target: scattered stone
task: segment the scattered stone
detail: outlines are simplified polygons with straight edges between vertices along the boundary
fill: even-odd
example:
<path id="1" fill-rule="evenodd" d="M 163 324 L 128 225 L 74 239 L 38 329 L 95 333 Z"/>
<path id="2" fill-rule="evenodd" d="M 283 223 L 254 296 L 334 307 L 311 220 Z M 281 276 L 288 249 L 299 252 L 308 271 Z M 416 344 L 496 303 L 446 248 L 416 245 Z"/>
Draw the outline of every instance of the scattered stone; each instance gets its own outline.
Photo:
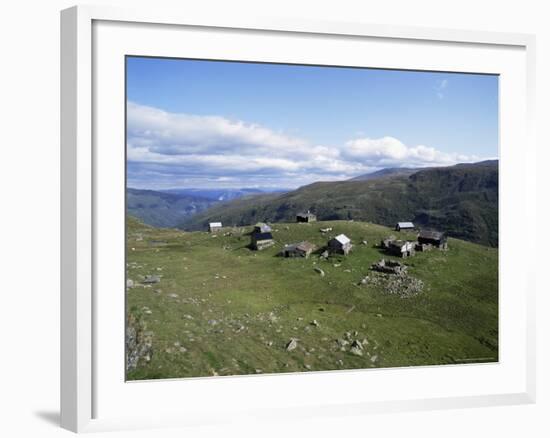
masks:
<path id="1" fill-rule="evenodd" d="M 363 345 L 358 340 L 354 340 L 350 348 L 350 353 L 351 353 L 357 356 L 363 356 Z"/>
<path id="2" fill-rule="evenodd" d="M 369 276 L 362 279 L 359 284 L 364 285 L 366 284 L 380 287 L 383 293 L 398 295 L 402 298 L 408 298 L 416 296 L 423 291 L 424 287 L 423 281 L 406 273 L 406 266 L 396 262 L 392 262 L 388 265 L 389 261 L 385 263 L 385 267 L 381 268 L 380 262 L 372 266 L 379 266 L 372 269 L 379 272 L 374 272 Z M 392 271 L 382 272 L 381 269 L 388 269 Z"/>
<path id="3" fill-rule="evenodd" d="M 174 293 L 171 293 L 167 295 L 171 298 L 178 298 L 178 294 Z"/>
<path id="4" fill-rule="evenodd" d="M 304 365 L 306 369 L 311 370 L 311 365 L 307 364 L 305 365 Z"/>
<path id="5" fill-rule="evenodd" d="M 361 243 L 366 246 L 368 245 L 368 241 L 367 240 L 363 240 Z"/>
<path id="6" fill-rule="evenodd" d="M 267 344 L 267 346 L 271 347 L 273 345 L 273 341 L 268 341 Z"/>
<path id="7" fill-rule="evenodd" d="M 153 347 L 152 343 L 153 339 L 153 333 L 149 331 L 146 331 L 146 324 L 142 317 L 130 313 L 127 318 L 126 333 L 126 370 L 135 370 L 140 362 L 149 363 L 153 354 Z"/>
<path id="8" fill-rule="evenodd" d="M 342 265 L 340 264 L 335 264 L 337 263 L 333 264 L 333 267 L 339 267 Z"/>
<path id="9" fill-rule="evenodd" d="M 325 272 L 320 268 L 318 267 L 316 267 L 314 268 L 315 272 L 319 273 L 320 276 L 323 277 L 325 276 Z"/>
<path id="10" fill-rule="evenodd" d="M 126 287 L 129 288 L 133 288 L 134 286 L 134 282 L 133 280 L 128 278 L 126 282 Z"/>
<path id="11" fill-rule="evenodd" d="M 209 319 L 208 324 L 214 326 L 218 324 L 218 321 L 214 319 L 210 320 Z"/>
<path id="12" fill-rule="evenodd" d="M 370 359 L 372 363 L 376 362 L 378 359 L 378 355 L 373 355 Z"/>
<path id="13" fill-rule="evenodd" d="M 141 282 L 144 284 L 155 284 L 160 282 L 160 276 L 156 275 L 146 275 L 143 281 Z"/>
<path id="14" fill-rule="evenodd" d="M 403 275 L 407 273 L 408 266 L 396 261 L 381 259 L 380 261 L 375 263 L 371 265 L 371 270 L 385 273 L 392 274 Z"/>
<path id="15" fill-rule="evenodd" d="M 323 251 L 320 255 L 320 258 L 324 259 L 328 259 L 329 255 L 329 254 L 328 250 Z"/>
<path id="16" fill-rule="evenodd" d="M 319 326 L 319 322 L 318 324 L 317 320 L 314 319 L 310 324 L 316 327 Z"/>
<path id="17" fill-rule="evenodd" d="M 337 339 L 336 341 L 338 345 L 338 346 L 343 347 L 344 347 L 350 343 L 347 340 L 343 339 Z"/>
<path id="18" fill-rule="evenodd" d="M 286 344 L 285 350 L 286 348 L 286 351 L 291 351 L 297 348 L 297 340 L 293 338 Z"/>
<path id="19" fill-rule="evenodd" d="M 194 319 L 191 315 L 187 314 L 186 313 L 183 317 L 189 320 L 193 320 Z"/>

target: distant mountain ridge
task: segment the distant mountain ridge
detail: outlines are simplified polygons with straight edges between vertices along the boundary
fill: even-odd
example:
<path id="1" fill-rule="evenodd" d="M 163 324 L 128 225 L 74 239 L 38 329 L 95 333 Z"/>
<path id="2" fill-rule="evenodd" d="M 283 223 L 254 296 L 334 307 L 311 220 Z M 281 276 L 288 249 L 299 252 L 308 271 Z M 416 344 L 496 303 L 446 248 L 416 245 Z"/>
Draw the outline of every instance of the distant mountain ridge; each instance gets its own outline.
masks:
<path id="1" fill-rule="evenodd" d="M 423 169 L 417 168 L 385 168 L 371 173 L 360 175 L 349 180 L 352 181 L 365 181 L 369 180 L 382 178 L 386 177 L 403 176 L 408 176 Z"/>
<path id="2" fill-rule="evenodd" d="M 161 227 L 174 227 L 186 217 L 197 213 L 203 211 L 215 203 L 215 201 L 204 197 L 171 193 L 149 190 L 127 188 L 126 193 L 126 207 L 129 214 L 138 218 L 146 224 Z"/>
<path id="3" fill-rule="evenodd" d="M 218 203 L 248 196 L 252 196 L 267 193 L 263 190 L 253 188 L 231 189 L 176 189 L 156 190 L 127 188 L 127 213 L 139 219 L 146 224 L 158 227 L 175 227 L 187 218 L 201 212 Z M 279 190 L 275 192 L 280 194 L 284 190 Z"/>
<path id="4" fill-rule="evenodd" d="M 466 163 L 453 166 L 422 169 L 406 169 L 404 174 L 400 172 L 382 172 L 368 178 L 333 182 L 317 182 L 287 193 L 260 195 L 217 204 L 207 210 L 187 218 L 180 224 L 180 228 L 192 230 L 203 229 L 208 221 L 219 220 L 228 225 L 246 225 L 261 221 L 279 222 L 294 221 L 297 211 L 310 210 L 316 214 L 319 220 L 329 220 L 354 219 L 392 226 L 398 221 L 411 220 L 418 226 L 446 231 L 451 236 L 491 246 L 498 246 L 498 160 L 491 160 L 477 163 Z"/>

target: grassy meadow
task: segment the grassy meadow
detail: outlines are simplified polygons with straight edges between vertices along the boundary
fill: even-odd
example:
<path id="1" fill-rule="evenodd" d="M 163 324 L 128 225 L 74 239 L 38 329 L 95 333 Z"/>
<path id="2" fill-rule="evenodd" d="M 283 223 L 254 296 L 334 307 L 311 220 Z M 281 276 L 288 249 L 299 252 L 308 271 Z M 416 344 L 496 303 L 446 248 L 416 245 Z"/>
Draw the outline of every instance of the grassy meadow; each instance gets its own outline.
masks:
<path id="1" fill-rule="evenodd" d="M 142 361 L 126 375 L 129 380 L 310 371 L 485 362 L 498 361 L 498 249 L 450 238 L 448 251 L 432 250 L 404 260 L 410 276 L 422 280 L 425 288 L 419 294 L 409 297 L 391 294 L 382 286 L 369 283 L 359 284 L 365 276 L 372 276 L 371 264 L 383 258 L 391 259 L 376 246 L 381 239 L 390 235 L 415 240 L 417 234 L 396 232 L 385 227 L 365 222 L 335 221 L 306 224 L 277 223 L 272 226 L 276 245 L 263 251 L 251 251 L 248 247 L 252 227 L 226 228 L 216 234 L 149 227 L 128 216 L 127 227 L 127 277 L 134 284 L 127 288 L 127 310 L 138 316 L 152 336 L 152 353 L 150 361 Z M 349 256 L 332 256 L 325 260 L 314 254 L 308 259 L 287 259 L 276 256 L 284 244 L 306 240 L 322 247 L 330 237 L 345 233 L 355 245 Z M 363 345 L 362 355 L 351 354 L 350 346 L 356 339 Z M 143 284 L 146 275 L 159 275 L 160 283 Z M 297 347 L 288 352 L 286 347 L 293 338 Z M 321 233 L 320 228 L 333 227 L 331 232 Z"/>

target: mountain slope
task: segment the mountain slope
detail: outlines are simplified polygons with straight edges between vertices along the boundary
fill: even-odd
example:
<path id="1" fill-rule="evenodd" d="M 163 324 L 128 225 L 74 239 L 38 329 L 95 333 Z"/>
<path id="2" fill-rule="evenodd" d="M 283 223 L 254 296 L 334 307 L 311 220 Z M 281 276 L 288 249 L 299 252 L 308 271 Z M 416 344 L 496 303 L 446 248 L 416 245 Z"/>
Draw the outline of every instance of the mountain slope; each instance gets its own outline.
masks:
<path id="1" fill-rule="evenodd" d="M 132 215 L 138 218 L 147 224 L 160 227 L 174 227 L 186 217 L 206 209 L 217 201 L 203 197 L 193 195 L 161 192 L 158 191 L 127 188 L 127 212 Z"/>
<path id="2" fill-rule="evenodd" d="M 229 189 L 210 189 L 188 188 L 182 188 L 178 189 L 168 189 L 162 190 L 162 192 L 191 196 L 196 196 L 217 201 L 228 201 L 245 196 L 261 194 L 267 192 L 264 190 L 253 188 Z M 273 190 L 276 192 L 282 192 L 285 190 Z"/>
<path id="3" fill-rule="evenodd" d="M 434 228 L 446 231 L 452 236 L 492 246 L 498 246 L 498 161 L 486 162 L 420 170 L 408 176 L 399 175 L 367 180 L 353 180 L 334 182 L 318 182 L 284 194 L 261 195 L 219 204 L 182 222 L 180 228 L 194 230 L 204 229 L 206 223 L 212 220 L 220 220 L 227 225 L 246 225 L 261 221 L 279 222 L 294 221 L 297 212 L 308 209 L 315 213 L 319 220 L 362 220 L 392 226 L 398 221 L 413 220 L 418 226 Z"/>

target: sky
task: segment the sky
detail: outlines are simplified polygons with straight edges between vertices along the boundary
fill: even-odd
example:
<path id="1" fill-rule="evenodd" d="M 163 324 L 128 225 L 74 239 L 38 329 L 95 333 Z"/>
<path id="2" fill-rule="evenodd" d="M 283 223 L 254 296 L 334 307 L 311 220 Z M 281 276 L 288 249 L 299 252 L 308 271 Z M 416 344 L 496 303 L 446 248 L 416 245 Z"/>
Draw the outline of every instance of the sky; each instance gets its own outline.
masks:
<path id="1" fill-rule="evenodd" d="M 179 188 L 237 188 L 290 189 L 318 181 L 342 180 L 388 167 L 420 167 L 443 166 L 498 158 L 498 76 L 491 75 L 275 64 L 135 57 L 126 57 L 127 120 L 127 180 L 129 187 L 156 189 Z"/>

